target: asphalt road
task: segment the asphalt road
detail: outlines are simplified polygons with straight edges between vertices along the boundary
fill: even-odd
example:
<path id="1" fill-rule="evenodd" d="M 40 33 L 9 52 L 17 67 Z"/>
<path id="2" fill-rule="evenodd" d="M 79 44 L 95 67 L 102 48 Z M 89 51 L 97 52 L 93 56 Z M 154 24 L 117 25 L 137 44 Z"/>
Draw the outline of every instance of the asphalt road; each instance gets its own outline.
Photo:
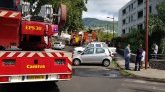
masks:
<path id="1" fill-rule="evenodd" d="M 119 71 L 115 69 L 116 68 L 112 65 L 109 67 L 108 68 L 100 66 L 101 65 L 83 65 L 79 66 L 74 66 L 73 69 L 73 76 L 72 80 L 68 81 L 50 82 L 46 82 L 28 83 L 24 83 L 10 84 L 6 84 L 0 85 L 0 92 L 165 92 L 165 83 L 150 82 L 148 81 L 133 79 L 129 79 L 124 77 L 120 75 Z M 74 49 L 69 47 L 68 47 L 64 50 L 71 51 Z"/>
<path id="2" fill-rule="evenodd" d="M 46 82 L 30 83 L 26 83 L 10 84 L 6 84 L 0 85 L 0 92 L 165 92 L 165 84 L 163 83 L 151 82 L 142 80 L 130 79 L 122 77 L 118 71 L 113 69 L 114 68 L 107 68 L 97 65 L 82 65 L 84 66 L 79 66 L 73 67 L 73 76 L 72 80 L 68 81 L 60 81 L 56 83 L 54 82 Z"/>

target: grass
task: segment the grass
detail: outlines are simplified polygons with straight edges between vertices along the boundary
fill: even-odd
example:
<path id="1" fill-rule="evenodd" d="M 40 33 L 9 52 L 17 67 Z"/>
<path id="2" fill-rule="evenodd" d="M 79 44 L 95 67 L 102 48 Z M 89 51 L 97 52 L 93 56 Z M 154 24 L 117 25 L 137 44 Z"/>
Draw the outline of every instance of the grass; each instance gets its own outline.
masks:
<path id="1" fill-rule="evenodd" d="M 116 69 L 118 69 L 122 76 L 129 77 L 135 77 L 135 75 L 131 73 L 130 73 L 126 70 L 125 70 L 119 66 L 115 60 L 113 60 L 112 63 Z"/>

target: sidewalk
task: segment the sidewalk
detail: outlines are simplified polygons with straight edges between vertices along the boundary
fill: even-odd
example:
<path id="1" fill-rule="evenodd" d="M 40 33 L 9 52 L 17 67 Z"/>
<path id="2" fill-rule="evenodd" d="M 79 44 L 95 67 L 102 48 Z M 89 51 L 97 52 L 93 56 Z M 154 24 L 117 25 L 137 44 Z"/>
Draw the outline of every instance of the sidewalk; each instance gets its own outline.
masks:
<path id="1" fill-rule="evenodd" d="M 138 77 L 146 78 L 160 80 L 165 80 L 165 70 L 151 69 L 152 68 L 145 69 L 141 69 L 141 71 L 134 71 L 135 64 L 134 63 L 130 63 L 130 69 L 132 70 L 125 70 L 128 72 L 133 74 Z M 120 68 L 124 69 L 125 67 L 125 61 L 123 57 L 119 55 L 118 54 L 117 62 L 116 60 L 117 64 L 121 67 Z"/>

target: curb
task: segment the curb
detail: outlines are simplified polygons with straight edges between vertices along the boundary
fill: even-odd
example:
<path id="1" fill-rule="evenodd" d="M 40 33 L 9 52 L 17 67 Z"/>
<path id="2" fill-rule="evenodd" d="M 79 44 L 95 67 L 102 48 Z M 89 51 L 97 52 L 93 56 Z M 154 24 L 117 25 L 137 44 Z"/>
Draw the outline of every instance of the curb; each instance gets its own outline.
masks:
<path id="1" fill-rule="evenodd" d="M 119 70 L 121 74 L 122 75 L 129 78 L 133 79 L 137 79 L 149 81 L 154 82 L 165 83 L 165 79 L 153 78 L 144 77 L 136 75 L 132 73 L 131 73 L 123 68 L 115 61 L 116 64 L 119 69 Z M 122 74 L 124 73 L 128 74 L 126 75 Z"/>

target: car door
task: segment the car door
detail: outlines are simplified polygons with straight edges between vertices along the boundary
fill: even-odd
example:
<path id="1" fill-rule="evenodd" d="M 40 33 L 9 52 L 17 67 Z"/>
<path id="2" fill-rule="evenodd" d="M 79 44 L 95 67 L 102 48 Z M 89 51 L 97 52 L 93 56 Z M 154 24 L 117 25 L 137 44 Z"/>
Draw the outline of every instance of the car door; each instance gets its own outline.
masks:
<path id="1" fill-rule="evenodd" d="M 95 54 L 93 55 L 94 61 L 94 63 L 102 63 L 102 61 L 105 57 L 106 56 L 105 51 L 103 48 L 96 48 L 95 50 Z"/>
<path id="2" fill-rule="evenodd" d="M 94 58 L 93 57 L 94 52 L 94 48 L 89 48 L 85 49 L 81 56 L 82 62 L 83 63 L 92 63 Z"/>

